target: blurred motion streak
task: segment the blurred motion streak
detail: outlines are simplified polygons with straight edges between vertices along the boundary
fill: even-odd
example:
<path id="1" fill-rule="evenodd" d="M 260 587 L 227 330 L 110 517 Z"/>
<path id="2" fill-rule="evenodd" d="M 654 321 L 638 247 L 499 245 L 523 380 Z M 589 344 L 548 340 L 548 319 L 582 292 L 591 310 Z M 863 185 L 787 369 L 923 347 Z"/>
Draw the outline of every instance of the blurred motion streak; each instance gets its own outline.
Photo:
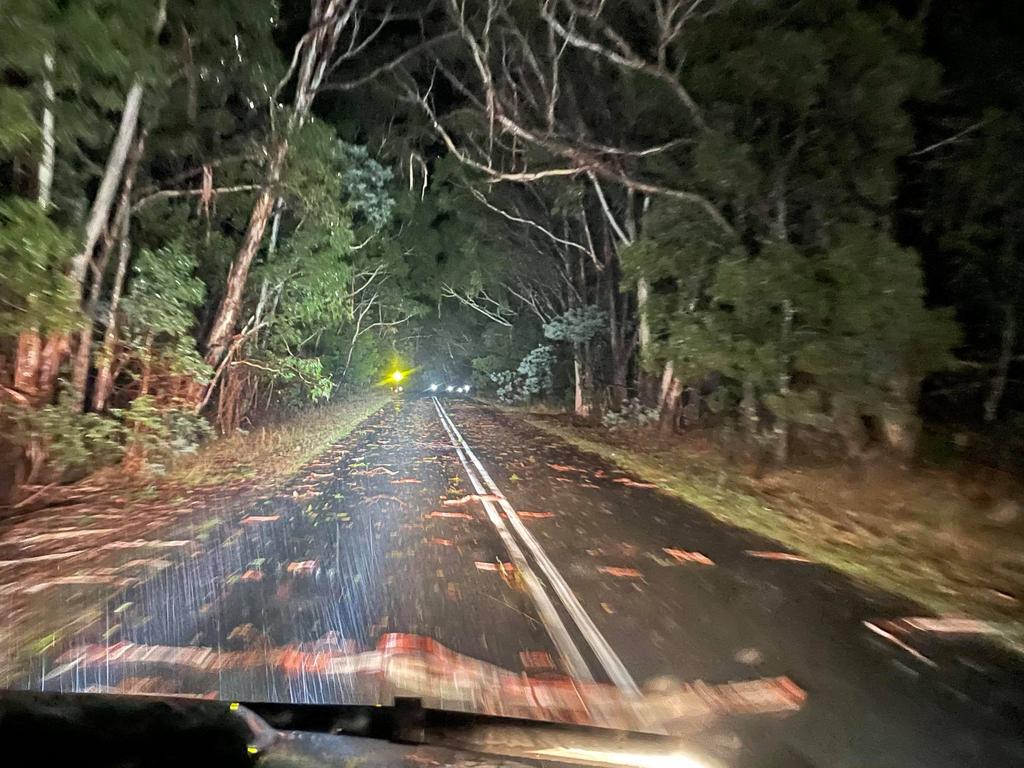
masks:
<path id="1" fill-rule="evenodd" d="M 104 666 L 137 676 L 156 673 L 202 673 L 214 678 L 229 671 L 276 667 L 290 676 L 314 675 L 339 680 L 347 689 L 360 691 L 359 701 L 389 704 L 396 696 L 419 697 L 425 707 L 497 716 L 561 722 L 651 733 L 674 733 L 691 721 L 727 715 L 786 714 L 801 709 L 807 694 L 787 677 L 774 677 L 717 685 L 695 682 L 636 698 L 625 696 L 614 686 L 568 679 L 535 679 L 455 652 L 431 639 L 416 635 L 392 633 L 381 636 L 375 651 L 351 652 L 335 647 L 310 648 L 295 646 L 256 651 L 228 652 L 206 648 L 133 644 L 87 645 L 65 653 L 49 676 L 51 680 L 83 667 Z"/>

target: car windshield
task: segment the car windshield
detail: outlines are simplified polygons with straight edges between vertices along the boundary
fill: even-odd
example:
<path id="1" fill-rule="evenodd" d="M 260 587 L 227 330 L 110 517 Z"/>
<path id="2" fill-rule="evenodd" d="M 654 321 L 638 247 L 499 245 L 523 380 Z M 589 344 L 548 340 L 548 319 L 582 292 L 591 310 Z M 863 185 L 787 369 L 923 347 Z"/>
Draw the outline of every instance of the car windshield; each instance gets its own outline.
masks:
<path id="1" fill-rule="evenodd" d="M 795 765 L 1024 766 L 1019 726 L 1024 713 L 1024 481 L 1024 243 L 1024 114 L 1021 16 L 1003 3 L 852 0 L 437 0 L 7 0 L 0 15 L 0 664 L 0 689 L 196 697 L 233 702 L 387 705 L 404 696 L 441 710 L 696 737 L 725 750 L 777 742 Z"/>

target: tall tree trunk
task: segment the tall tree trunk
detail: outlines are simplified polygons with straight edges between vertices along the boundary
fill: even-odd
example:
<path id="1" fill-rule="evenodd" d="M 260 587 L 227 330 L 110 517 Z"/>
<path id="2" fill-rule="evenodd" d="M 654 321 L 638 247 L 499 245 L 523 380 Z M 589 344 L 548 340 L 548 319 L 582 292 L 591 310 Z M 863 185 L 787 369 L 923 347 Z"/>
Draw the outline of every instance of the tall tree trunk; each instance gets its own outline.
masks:
<path id="1" fill-rule="evenodd" d="M 113 388 L 113 374 L 114 352 L 117 340 L 117 311 L 122 294 L 131 251 L 130 238 L 130 215 L 123 220 L 119 240 L 119 256 L 108 308 L 102 349 L 97 365 L 97 375 L 93 395 L 93 410 L 100 411 L 105 410 Z"/>
<path id="2" fill-rule="evenodd" d="M 29 402 L 37 402 L 38 372 L 40 368 L 43 343 L 41 335 L 37 328 L 24 330 L 19 334 L 13 373 L 13 388 L 27 398 Z"/>
<path id="3" fill-rule="evenodd" d="M 674 363 L 670 360 L 664 365 L 659 390 L 658 404 L 660 429 L 667 432 L 673 430 L 676 423 L 682 390 L 682 382 L 674 376 Z"/>
<path id="4" fill-rule="evenodd" d="M 44 59 L 46 74 L 43 82 L 44 102 L 42 121 L 42 149 L 37 176 L 38 181 L 37 204 L 45 211 L 50 207 L 55 163 L 55 118 L 53 108 L 55 100 L 55 91 L 52 78 L 54 73 L 55 63 L 52 54 L 45 54 Z M 42 360 L 43 341 L 38 327 L 23 330 L 19 334 L 13 373 L 13 388 L 36 404 L 37 397 L 38 375 Z"/>
<path id="5" fill-rule="evenodd" d="M 1003 306 L 1004 316 L 1000 353 L 995 372 L 991 382 L 989 392 L 984 403 L 984 422 L 993 423 L 997 418 L 1000 406 L 1006 387 L 1010 365 L 1017 339 L 1016 315 L 1015 308 L 1011 303 Z"/>
<path id="6" fill-rule="evenodd" d="M 103 278 L 112 248 L 119 236 L 126 231 L 125 221 L 131 214 L 131 198 L 135 179 L 146 140 L 146 133 L 144 129 L 131 148 L 124 170 L 124 178 L 111 226 L 107 229 L 100 247 L 100 254 L 93 266 L 93 278 L 83 310 L 84 324 L 78 333 L 72 368 L 72 390 L 74 398 L 73 407 L 81 411 L 85 402 L 88 377 L 90 367 L 95 317 L 103 284 Z"/>
<path id="7" fill-rule="evenodd" d="M 574 415 L 581 417 L 585 417 L 589 415 L 584 397 L 583 386 L 582 365 L 578 350 L 574 347 L 573 365 L 574 367 Z"/>
<path id="8" fill-rule="evenodd" d="M 605 226 L 604 251 L 605 277 L 607 292 L 610 349 L 612 370 L 610 400 L 612 409 L 618 412 L 628 393 L 628 378 L 629 355 L 626 338 L 626 298 L 619 295 L 619 273 L 614 244 L 609 235 L 607 226 Z"/>
<path id="9" fill-rule="evenodd" d="M 42 151 L 38 168 L 38 184 L 37 201 L 41 208 L 45 210 L 50 206 L 55 165 L 55 122 L 54 105 L 56 98 L 53 82 L 55 63 L 52 54 L 45 54 L 44 59 L 46 74 L 43 82 L 44 100 L 44 106 L 42 124 Z"/>
<path id="10" fill-rule="evenodd" d="M 99 412 L 106 408 L 113 390 L 114 374 L 114 354 L 117 341 L 117 313 L 123 293 L 131 251 L 131 205 L 134 183 L 147 138 L 147 130 L 142 128 L 129 159 L 130 166 L 126 175 L 119 202 L 119 215 L 115 217 L 118 228 L 116 239 L 118 243 L 118 260 L 110 295 L 102 347 L 97 366 L 97 373 L 93 394 L 93 409 Z"/>
<path id="11" fill-rule="evenodd" d="M 758 414 L 756 392 L 753 382 L 745 379 L 742 384 L 742 398 L 740 404 L 740 411 L 742 415 L 744 424 L 744 430 L 751 444 L 757 439 L 760 419 Z"/>
<path id="12" fill-rule="evenodd" d="M 243 241 L 229 271 L 225 290 L 207 338 L 206 362 L 215 368 L 219 365 L 230 344 L 241 308 L 244 290 L 250 268 L 260 248 L 272 211 L 276 197 L 276 187 L 282 171 L 288 147 L 288 141 L 282 138 L 272 150 L 267 172 L 266 184 L 255 201 Z"/>
<path id="13" fill-rule="evenodd" d="M 670 433 L 675 430 L 678 418 L 683 388 L 682 383 L 679 379 L 672 377 L 667 391 L 660 409 L 659 418 L 659 426 L 662 432 L 666 433 Z"/>
<path id="14" fill-rule="evenodd" d="M 92 204 L 86 224 L 82 247 L 73 259 L 69 273 L 74 284 L 81 290 L 92 254 L 101 234 L 109 219 L 110 210 L 131 147 L 132 139 L 136 133 L 143 93 L 143 84 L 136 79 L 127 93 L 117 133 L 107 159 L 100 185 Z M 158 38 L 166 22 L 167 0 L 160 0 L 155 21 L 152 28 L 154 38 Z"/>
<path id="15" fill-rule="evenodd" d="M 663 409 L 667 403 L 671 387 L 671 383 L 674 378 L 674 363 L 670 360 L 665 363 L 662 374 L 659 392 L 658 403 L 659 409 Z"/>
<path id="16" fill-rule="evenodd" d="M 783 409 L 788 409 L 789 405 L 787 401 L 790 394 L 791 377 L 789 348 L 795 311 L 793 304 L 789 299 L 784 299 L 783 304 L 783 316 L 780 334 L 780 348 L 782 356 L 782 369 L 779 375 L 778 390 Z M 774 429 L 775 437 L 775 459 L 777 464 L 781 466 L 787 462 L 789 454 L 790 420 L 788 413 L 775 413 Z"/>
<path id="17" fill-rule="evenodd" d="M 128 155 L 138 121 L 143 93 L 142 83 L 136 82 L 129 89 L 122 112 L 117 135 L 110 151 L 98 191 L 93 201 L 86 224 L 82 246 L 73 259 L 69 273 L 72 282 L 81 290 L 92 254 L 102 232 L 109 219 L 110 210 Z"/>
<path id="18" fill-rule="evenodd" d="M 637 298 L 637 312 L 639 320 L 639 346 L 641 357 L 648 351 L 650 344 L 651 336 L 650 325 L 647 311 L 647 307 L 649 299 L 650 287 L 648 282 L 645 277 L 640 277 L 637 282 L 636 294 Z"/>
<path id="19" fill-rule="evenodd" d="M 229 271 L 226 287 L 206 340 L 206 362 L 216 368 L 228 351 L 240 311 L 248 273 L 261 245 L 275 202 L 278 184 L 288 150 L 287 132 L 271 149 L 267 170 L 266 183 L 254 203 L 243 242 Z M 330 63 L 341 30 L 347 20 L 346 11 L 348 6 L 335 0 L 315 4 L 308 25 L 308 38 L 303 38 L 300 63 L 296 80 L 293 112 L 288 129 L 301 126 L 307 116 Z"/>

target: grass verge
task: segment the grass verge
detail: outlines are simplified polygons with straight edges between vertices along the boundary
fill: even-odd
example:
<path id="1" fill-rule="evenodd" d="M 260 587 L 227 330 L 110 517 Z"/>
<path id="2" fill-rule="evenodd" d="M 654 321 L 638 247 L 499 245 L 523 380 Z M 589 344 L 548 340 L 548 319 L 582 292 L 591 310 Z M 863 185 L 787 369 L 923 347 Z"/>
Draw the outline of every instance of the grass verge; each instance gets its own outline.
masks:
<path id="1" fill-rule="evenodd" d="M 877 481 L 848 482 L 824 470 L 783 472 L 762 480 L 751 479 L 709 451 L 694 450 L 681 441 L 637 440 L 601 429 L 575 426 L 557 417 L 508 411 L 536 428 L 599 456 L 659 486 L 661 490 L 697 506 L 720 521 L 761 534 L 817 562 L 832 567 L 868 587 L 879 588 L 910 599 L 935 612 L 963 615 L 988 621 L 998 628 L 1003 645 L 1024 654 L 1024 616 L 1018 595 L 1024 594 L 1024 549 L 1019 529 L 993 528 L 977 522 L 979 515 L 945 485 L 952 478 L 905 477 L 885 472 Z"/>
<path id="2" fill-rule="evenodd" d="M 209 442 L 194 454 L 176 460 L 160 480 L 159 485 L 194 487 L 234 481 L 257 480 L 260 485 L 273 485 L 292 476 L 304 465 L 322 453 L 331 445 L 346 436 L 364 420 L 385 405 L 392 397 L 386 393 L 376 393 L 334 403 L 284 419 L 279 422 Z"/>

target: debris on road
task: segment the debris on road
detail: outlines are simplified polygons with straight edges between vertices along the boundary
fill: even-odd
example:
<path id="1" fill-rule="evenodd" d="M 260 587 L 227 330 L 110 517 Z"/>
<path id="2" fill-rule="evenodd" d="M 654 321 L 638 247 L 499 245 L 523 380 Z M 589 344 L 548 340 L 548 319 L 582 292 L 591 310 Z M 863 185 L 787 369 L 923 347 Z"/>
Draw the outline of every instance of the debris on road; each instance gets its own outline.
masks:
<path id="1" fill-rule="evenodd" d="M 461 497 L 457 499 L 442 499 L 442 506 L 462 506 L 477 501 L 484 501 L 497 502 L 501 500 L 499 496 L 491 494 L 483 494 L 479 495 L 474 494 Z"/>
<path id="2" fill-rule="evenodd" d="M 916 631 L 944 635 L 995 635 L 999 633 L 998 628 L 987 622 L 979 620 L 956 616 L 940 616 L 936 617 L 910 617 L 876 622 L 889 631 L 905 633 Z"/>
<path id="3" fill-rule="evenodd" d="M 663 548 L 664 552 L 672 557 L 679 563 L 694 563 L 711 566 L 715 565 L 714 561 L 709 558 L 705 555 L 699 552 L 694 552 L 673 548 Z"/>
<path id="4" fill-rule="evenodd" d="M 658 484 L 637 481 L 627 478 L 616 478 L 612 480 L 615 483 L 624 485 L 628 487 L 639 488 L 658 488 Z"/>
<path id="5" fill-rule="evenodd" d="M 602 566 L 598 568 L 599 572 L 605 573 L 612 576 L 626 578 L 644 578 L 638 569 L 624 567 Z"/>
<path id="6" fill-rule="evenodd" d="M 746 550 L 746 555 L 761 559 L 791 562 L 802 563 L 813 563 L 813 561 L 803 556 L 781 551 L 770 551 Z"/>
<path id="7" fill-rule="evenodd" d="M 382 702 L 399 692 L 420 697 L 424 706 L 498 716 L 528 718 L 658 734 L 687 732 L 694 722 L 721 715 L 784 714 L 800 710 L 806 701 L 806 693 L 786 676 L 713 685 L 700 682 L 677 684 L 666 690 L 638 697 L 624 695 L 610 684 L 532 677 L 461 654 L 427 637 L 393 633 L 382 635 L 373 650 L 357 652 L 339 648 L 264 647 L 264 638 L 253 628 L 243 625 L 232 630 L 233 638 L 247 646 L 245 651 L 228 651 L 211 648 L 137 644 L 129 642 L 80 646 L 65 653 L 56 661 L 66 669 L 133 668 L 138 676 L 154 668 L 208 676 L 210 685 L 222 674 L 229 671 L 279 669 L 292 679 L 314 676 L 343 690 L 362 690 L 368 683 Z"/>
<path id="8" fill-rule="evenodd" d="M 588 474 L 588 470 L 577 467 L 552 463 L 548 463 L 548 466 L 555 471 L 564 472 L 575 472 L 584 474 Z"/>
<path id="9" fill-rule="evenodd" d="M 465 519 L 470 520 L 474 519 L 473 515 L 463 512 L 450 512 L 435 510 L 424 516 L 424 519 L 440 518 L 457 519 Z"/>
<path id="10" fill-rule="evenodd" d="M 893 622 L 872 622 L 864 620 L 863 623 L 868 630 L 895 645 L 908 653 L 915 658 L 933 668 L 939 667 L 935 662 L 897 637 L 890 631 L 883 627 L 883 625 L 891 625 Z"/>

